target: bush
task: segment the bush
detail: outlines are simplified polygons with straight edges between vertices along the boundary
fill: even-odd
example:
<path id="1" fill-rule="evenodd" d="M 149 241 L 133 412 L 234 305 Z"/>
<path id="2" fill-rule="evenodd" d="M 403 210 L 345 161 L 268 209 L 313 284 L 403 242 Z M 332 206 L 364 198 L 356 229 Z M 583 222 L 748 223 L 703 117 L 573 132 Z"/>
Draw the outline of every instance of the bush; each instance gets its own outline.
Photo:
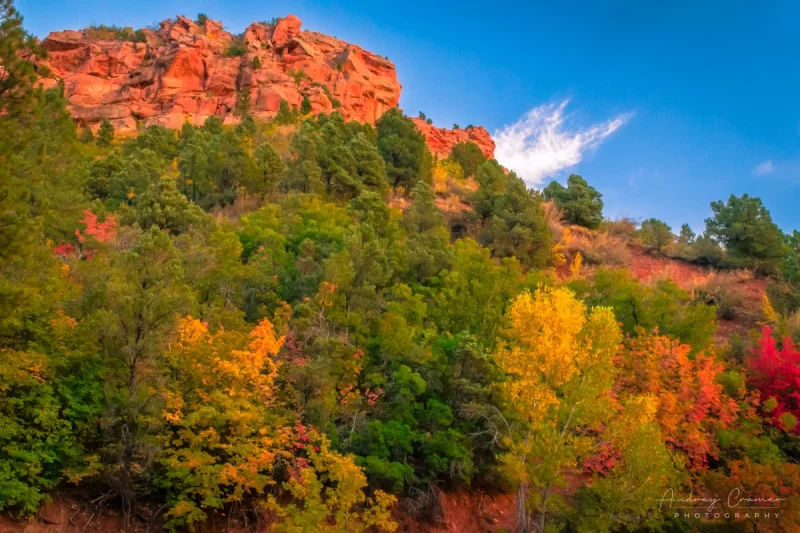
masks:
<path id="1" fill-rule="evenodd" d="M 246 45 L 242 42 L 238 41 L 232 41 L 225 53 L 226 57 L 240 57 L 245 56 L 248 50 Z"/>
<path id="2" fill-rule="evenodd" d="M 626 241 L 632 241 L 637 229 L 637 224 L 634 219 L 627 217 L 619 217 L 613 220 L 604 220 L 601 225 L 601 230 L 607 233 L 611 236 L 620 238 Z"/>
<path id="3" fill-rule="evenodd" d="M 132 27 L 121 27 L 114 25 L 93 25 L 85 30 L 86 37 L 90 40 L 104 40 L 127 41 L 131 41 L 132 42 L 136 40 L 136 34 Z"/>
<path id="4" fill-rule="evenodd" d="M 665 247 L 671 244 L 674 240 L 674 236 L 671 230 L 671 227 L 662 221 L 654 218 L 650 218 L 642 223 L 640 230 L 637 233 L 640 241 L 647 249 L 661 253 Z"/>
<path id="5" fill-rule="evenodd" d="M 287 72 L 289 76 L 293 78 L 296 84 L 300 84 L 304 79 L 308 78 L 303 68 L 297 69 L 293 69 L 289 68 Z"/>
<path id="6" fill-rule="evenodd" d="M 706 233 L 696 239 L 693 243 L 679 248 L 676 253 L 676 257 L 701 265 L 718 267 L 722 265 L 726 258 L 725 251 L 710 237 Z"/>
<path id="7" fill-rule="evenodd" d="M 203 13 L 199 13 L 197 16 L 196 23 L 197 25 L 201 26 L 205 25 L 205 24 L 208 19 L 207 15 Z"/>
<path id="8" fill-rule="evenodd" d="M 695 290 L 695 299 L 704 304 L 717 306 L 718 310 L 717 317 L 724 320 L 734 320 L 744 304 L 744 299 L 740 293 L 735 290 L 736 285 L 752 278 L 752 273 L 745 270 L 727 272 L 715 272 L 709 275 Z"/>
<path id="9" fill-rule="evenodd" d="M 578 251 L 589 265 L 622 266 L 628 262 L 630 254 L 624 240 L 604 232 L 591 233 L 578 227 L 566 228 L 561 243 L 562 251 L 573 257 Z"/>

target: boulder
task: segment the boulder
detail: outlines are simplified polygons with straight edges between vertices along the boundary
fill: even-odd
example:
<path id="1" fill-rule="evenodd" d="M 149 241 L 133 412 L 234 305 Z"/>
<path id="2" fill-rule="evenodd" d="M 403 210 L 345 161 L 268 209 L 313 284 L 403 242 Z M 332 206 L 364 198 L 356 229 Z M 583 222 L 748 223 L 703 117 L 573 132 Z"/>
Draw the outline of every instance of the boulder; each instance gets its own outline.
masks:
<path id="1" fill-rule="evenodd" d="M 297 35 L 300 33 L 300 29 L 302 24 L 299 18 L 291 14 L 286 17 L 279 19 L 275 26 L 271 36 L 271 40 L 273 47 L 279 49 L 283 47 Z"/>

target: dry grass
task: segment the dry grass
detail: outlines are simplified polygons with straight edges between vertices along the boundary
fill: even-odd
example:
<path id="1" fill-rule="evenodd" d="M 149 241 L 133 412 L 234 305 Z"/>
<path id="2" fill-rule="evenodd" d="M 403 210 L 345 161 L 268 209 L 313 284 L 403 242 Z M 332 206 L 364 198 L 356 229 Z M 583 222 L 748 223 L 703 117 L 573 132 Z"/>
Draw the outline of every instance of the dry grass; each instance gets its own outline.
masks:
<path id="1" fill-rule="evenodd" d="M 612 235 L 605 231 L 595 231 L 576 225 L 569 225 L 564 222 L 562 212 L 552 201 L 548 201 L 543 204 L 547 224 L 553 236 L 556 254 L 560 254 L 563 260 L 572 260 L 579 252 L 587 265 L 621 266 L 626 264 L 630 256 L 626 242 L 623 238 Z"/>
<path id="2" fill-rule="evenodd" d="M 443 196 L 436 198 L 435 205 L 446 215 L 457 215 L 466 212 L 472 211 L 472 207 L 468 204 L 464 202 L 462 196 L 455 194 L 447 194 Z"/>
<path id="3" fill-rule="evenodd" d="M 619 217 L 613 220 L 606 220 L 603 222 L 601 227 L 603 231 L 614 237 L 620 238 L 626 241 L 631 241 L 634 237 L 637 228 L 637 224 L 635 220 L 629 217 Z"/>
<path id="4" fill-rule="evenodd" d="M 795 311 L 789 315 L 786 319 L 786 334 L 794 339 L 800 339 L 800 311 Z"/>
<path id="5" fill-rule="evenodd" d="M 711 272 L 704 279 L 699 281 L 694 290 L 697 298 L 709 304 L 718 305 L 718 318 L 725 320 L 733 320 L 741 314 L 745 305 L 745 300 L 739 288 L 746 282 L 753 279 L 753 273 L 748 270 L 736 270 L 732 271 Z"/>
<path id="6" fill-rule="evenodd" d="M 218 222 L 226 221 L 234 223 L 238 221 L 241 217 L 258 209 L 264 205 L 264 200 L 257 196 L 247 194 L 240 192 L 235 199 L 233 204 L 220 208 L 214 209 L 213 214 Z"/>
<path id="7" fill-rule="evenodd" d="M 405 194 L 405 189 L 402 187 L 398 187 L 392 189 L 388 202 L 389 207 L 393 209 L 397 209 L 403 212 L 411 205 L 411 201 Z"/>
<path id="8" fill-rule="evenodd" d="M 673 263 L 665 263 L 663 267 L 651 275 L 646 281 L 650 286 L 655 285 L 662 281 L 670 280 L 677 283 L 677 280 L 681 279 L 682 271 L 678 265 Z M 691 281 L 693 287 L 701 286 L 705 281 L 705 277 L 701 276 L 699 277 L 693 277 Z"/>
<path id="9" fill-rule="evenodd" d="M 563 221 L 563 215 L 561 211 L 553 201 L 547 201 L 543 203 L 546 220 L 549 228 L 553 236 L 554 242 L 558 243 L 561 242 L 564 229 L 566 226 Z"/>
<path id="10" fill-rule="evenodd" d="M 560 244 L 562 249 L 566 255 L 572 257 L 579 251 L 586 262 L 593 265 L 620 266 L 627 264 L 630 256 L 626 242 L 622 239 L 611 235 L 605 232 L 595 232 L 576 226 L 569 226 L 568 232 L 562 233 L 562 238 Z"/>

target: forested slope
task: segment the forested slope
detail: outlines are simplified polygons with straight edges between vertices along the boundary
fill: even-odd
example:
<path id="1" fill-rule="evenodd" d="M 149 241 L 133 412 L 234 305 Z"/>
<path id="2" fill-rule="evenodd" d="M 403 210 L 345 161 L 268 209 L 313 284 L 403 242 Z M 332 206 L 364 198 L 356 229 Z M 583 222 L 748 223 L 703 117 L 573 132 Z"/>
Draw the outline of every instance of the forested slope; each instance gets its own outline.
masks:
<path id="1" fill-rule="evenodd" d="M 68 493 L 90 512 L 114 510 L 125 527 L 291 531 L 393 531 L 401 523 L 436 524 L 441 492 L 517 493 L 516 525 L 528 531 L 755 531 L 795 531 L 800 527 L 797 404 L 800 357 L 791 338 L 797 335 L 798 234 L 782 235 L 759 200 L 745 196 L 713 204 L 705 235 L 695 236 L 687 226 L 678 235 L 656 218 L 637 224 L 603 219 L 601 194 L 578 175 L 536 192 L 472 144 L 458 144 L 447 159 L 434 159 L 415 123 L 393 108 L 372 125 L 286 107 L 271 121 L 257 121 L 243 109 L 240 124 L 226 127 L 216 116 L 177 131 L 153 125 L 122 139 L 106 121 L 96 134 L 74 125 L 60 87 L 42 90 L 37 81 L 48 72 L 29 57 L 43 52 L 25 34 L 9 0 L 0 3 L 0 401 L 0 509 L 19 519 L 35 515 L 54 489 Z M 726 495 L 737 486 L 745 497 L 764 498 L 780 517 L 685 518 L 658 506 L 665 492 Z M 752 323 L 764 329 L 723 342 L 715 335 L 719 321 L 742 308 L 720 275 L 758 277 L 771 286 Z M 643 282 L 627 269 L 631 245 L 715 270 L 714 284 L 679 285 L 667 275 Z"/>

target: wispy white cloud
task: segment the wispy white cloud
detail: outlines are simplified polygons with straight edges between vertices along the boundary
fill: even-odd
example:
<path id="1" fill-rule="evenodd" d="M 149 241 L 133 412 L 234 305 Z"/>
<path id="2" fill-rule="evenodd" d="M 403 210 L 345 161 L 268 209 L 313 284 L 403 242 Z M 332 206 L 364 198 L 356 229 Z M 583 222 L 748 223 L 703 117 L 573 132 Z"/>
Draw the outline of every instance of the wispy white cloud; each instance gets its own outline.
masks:
<path id="1" fill-rule="evenodd" d="M 776 170 L 774 164 L 772 160 L 768 160 L 761 163 L 754 168 L 752 172 L 756 176 L 764 176 L 772 173 Z"/>
<path id="2" fill-rule="evenodd" d="M 610 120 L 581 129 L 567 129 L 565 122 L 565 110 L 570 100 L 565 100 L 559 103 L 546 104 L 533 108 L 516 122 L 494 132 L 494 139 L 496 144 L 495 157 L 501 164 L 517 173 L 531 186 L 538 186 L 564 169 L 574 166 L 581 161 L 585 153 L 596 148 L 607 138 L 632 118 L 632 113 L 620 115 Z"/>

